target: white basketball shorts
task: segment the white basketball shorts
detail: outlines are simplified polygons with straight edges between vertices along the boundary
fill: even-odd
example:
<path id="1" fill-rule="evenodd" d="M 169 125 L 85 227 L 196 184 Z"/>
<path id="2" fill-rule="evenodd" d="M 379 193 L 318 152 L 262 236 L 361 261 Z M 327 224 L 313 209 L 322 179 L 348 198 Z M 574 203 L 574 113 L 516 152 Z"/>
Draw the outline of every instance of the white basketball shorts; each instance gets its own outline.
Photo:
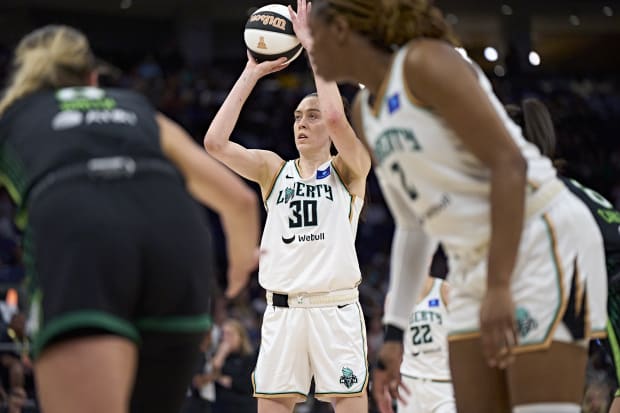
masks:
<path id="1" fill-rule="evenodd" d="M 590 212 L 569 190 L 563 190 L 551 203 L 542 216 L 533 217 L 525 223 L 516 264 L 511 281 L 511 289 L 515 308 L 519 345 L 515 352 L 530 351 L 547 348 L 553 341 L 585 343 L 587 338 L 604 336 L 606 321 L 607 280 L 602 237 Z M 479 320 L 480 304 L 485 294 L 487 281 L 487 250 L 474 254 L 449 253 L 450 263 L 449 340 L 473 338 L 479 335 Z"/>
<path id="2" fill-rule="evenodd" d="M 350 304 L 308 308 L 284 308 L 271 305 L 266 308 L 263 319 L 261 341 L 257 363 L 253 376 L 254 396 L 259 398 L 290 397 L 305 399 L 309 391 L 313 376 L 315 381 L 315 396 L 320 399 L 328 399 L 336 397 L 353 397 L 361 395 L 365 391 L 368 380 L 367 349 L 365 324 L 360 304 L 356 301 Z"/>
<path id="3" fill-rule="evenodd" d="M 435 381 L 401 375 L 401 379 L 410 391 L 409 395 L 402 391 L 401 394 L 406 401 L 406 405 L 399 400 L 397 413 L 457 413 L 452 382 L 448 381 Z"/>

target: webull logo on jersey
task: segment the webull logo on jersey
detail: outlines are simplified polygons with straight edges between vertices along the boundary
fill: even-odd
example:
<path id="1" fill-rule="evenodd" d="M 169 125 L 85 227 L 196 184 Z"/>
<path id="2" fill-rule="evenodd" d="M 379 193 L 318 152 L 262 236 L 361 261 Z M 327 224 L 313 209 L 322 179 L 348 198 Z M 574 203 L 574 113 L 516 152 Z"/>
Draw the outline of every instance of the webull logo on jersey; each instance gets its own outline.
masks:
<path id="1" fill-rule="evenodd" d="M 64 111 L 57 114 L 52 120 L 52 130 L 65 130 L 83 125 L 104 124 L 118 124 L 132 126 L 137 125 L 137 115 L 133 112 L 117 108 L 110 110 L 90 110 L 85 112 L 77 111 Z"/>
<path id="2" fill-rule="evenodd" d="M 378 137 L 374 146 L 373 151 L 378 163 L 380 163 L 392 153 L 398 151 L 420 151 L 421 147 L 414 134 L 410 129 L 400 128 L 391 128 L 386 130 Z"/>
<path id="3" fill-rule="evenodd" d="M 289 237 L 282 236 L 282 241 L 286 244 L 290 244 L 295 241 L 296 236 L 298 241 L 298 242 L 302 243 L 307 242 L 324 241 L 326 237 L 324 232 L 317 234 L 302 234 L 296 235 L 298 236 L 293 235 Z"/>
<path id="4" fill-rule="evenodd" d="M 284 190 L 279 191 L 276 204 L 287 203 L 296 197 L 299 197 L 309 199 L 324 198 L 333 201 L 333 192 L 331 186 L 326 184 L 311 185 L 300 182 L 296 182 L 292 188 L 288 187 Z"/>

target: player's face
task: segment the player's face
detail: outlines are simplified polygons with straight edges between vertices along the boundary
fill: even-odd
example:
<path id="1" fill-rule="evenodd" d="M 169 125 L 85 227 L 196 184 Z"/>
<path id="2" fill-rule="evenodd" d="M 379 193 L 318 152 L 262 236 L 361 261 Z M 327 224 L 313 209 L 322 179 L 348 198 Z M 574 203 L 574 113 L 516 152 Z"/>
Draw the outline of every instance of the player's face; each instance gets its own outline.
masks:
<path id="1" fill-rule="evenodd" d="M 222 329 L 222 340 L 227 342 L 233 350 L 238 350 L 241 346 L 241 339 L 240 335 L 234 327 L 228 324 L 225 324 Z"/>
<path id="2" fill-rule="evenodd" d="M 307 150 L 319 150 L 325 146 L 329 148 L 330 142 L 329 136 L 319 108 L 319 102 L 318 98 L 314 96 L 310 96 L 303 99 L 294 112 L 294 130 L 295 142 L 297 149 L 301 152 Z"/>

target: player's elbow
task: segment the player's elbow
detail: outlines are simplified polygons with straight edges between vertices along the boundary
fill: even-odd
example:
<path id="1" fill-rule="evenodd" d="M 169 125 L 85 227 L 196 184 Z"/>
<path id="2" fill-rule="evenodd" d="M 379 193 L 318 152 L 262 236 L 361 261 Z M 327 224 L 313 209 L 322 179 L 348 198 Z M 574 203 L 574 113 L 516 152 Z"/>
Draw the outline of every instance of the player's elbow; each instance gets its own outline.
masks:
<path id="1" fill-rule="evenodd" d="M 207 131 L 203 140 L 203 145 L 206 151 L 212 155 L 216 155 L 222 151 L 224 147 L 224 143 L 217 139 L 217 137 Z"/>
<path id="2" fill-rule="evenodd" d="M 335 109 L 331 109 L 322 114 L 326 125 L 329 130 L 337 130 L 348 124 L 348 121 L 343 111 Z"/>
<path id="3" fill-rule="evenodd" d="M 242 190 L 239 191 L 236 195 L 237 199 L 235 204 L 239 210 L 246 211 L 254 210 L 258 208 L 258 198 L 256 194 L 250 187 L 244 186 Z"/>
<path id="4" fill-rule="evenodd" d="M 525 182 L 527 178 L 528 165 L 527 161 L 520 151 L 516 151 L 513 153 L 505 153 L 501 158 L 496 160 L 494 171 L 496 173 L 507 178 L 508 176 L 515 183 Z"/>

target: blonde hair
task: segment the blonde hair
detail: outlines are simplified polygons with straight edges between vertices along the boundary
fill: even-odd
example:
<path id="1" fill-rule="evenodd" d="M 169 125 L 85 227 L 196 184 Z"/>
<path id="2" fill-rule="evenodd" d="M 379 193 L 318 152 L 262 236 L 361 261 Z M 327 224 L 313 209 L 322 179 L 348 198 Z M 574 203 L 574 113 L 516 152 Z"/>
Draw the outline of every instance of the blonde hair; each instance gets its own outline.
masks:
<path id="1" fill-rule="evenodd" d="M 58 25 L 48 25 L 34 31 L 24 37 L 20 42 L 15 50 L 13 74 L 5 93 L 0 102 L 0 116 L 12 104 L 17 100 L 27 95 L 43 89 L 55 89 L 63 87 L 85 85 L 89 74 L 94 70 L 95 60 L 86 37 L 79 31 L 71 27 Z"/>
<path id="2" fill-rule="evenodd" d="M 243 355 L 250 355 L 254 352 L 247 330 L 243 324 L 239 321 L 235 319 L 228 319 L 222 324 L 228 325 L 231 327 L 239 334 L 241 343 L 240 346 L 240 353 Z"/>
<path id="3" fill-rule="evenodd" d="M 431 0 L 315 0 L 313 4 L 313 11 L 318 15 L 329 21 L 337 15 L 343 16 L 348 22 L 352 29 L 369 38 L 373 44 L 383 49 L 390 50 L 395 46 L 400 47 L 412 39 L 420 37 L 434 38 L 446 41 L 454 46 L 458 46 L 459 42 L 450 25 L 444 18 L 440 10 L 433 6 Z"/>

